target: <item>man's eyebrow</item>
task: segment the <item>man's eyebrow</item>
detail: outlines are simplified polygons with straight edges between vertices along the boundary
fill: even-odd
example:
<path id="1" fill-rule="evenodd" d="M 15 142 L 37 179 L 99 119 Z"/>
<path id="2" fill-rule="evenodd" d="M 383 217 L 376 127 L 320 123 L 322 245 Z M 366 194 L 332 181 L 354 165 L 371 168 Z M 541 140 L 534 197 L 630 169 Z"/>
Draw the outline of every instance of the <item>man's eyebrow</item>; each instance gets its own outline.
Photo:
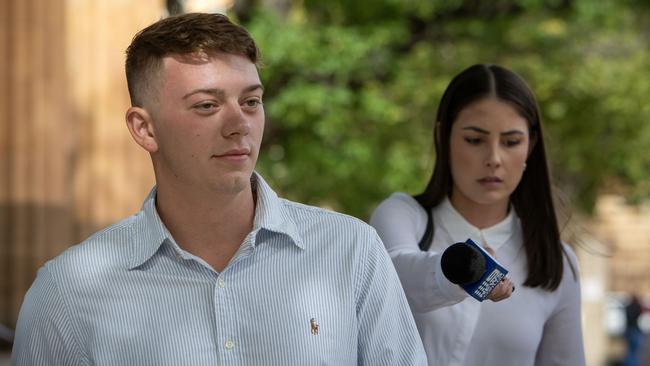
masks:
<path id="1" fill-rule="evenodd" d="M 221 89 L 215 88 L 205 88 L 203 89 L 196 89 L 184 95 L 182 98 L 184 100 L 188 98 L 193 95 L 201 93 L 210 94 L 219 97 L 221 97 L 225 95 L 225 91 Z"/>
<path id="2" fill-rule="evenodd" d="M 470 130 L 483 134 L 489 135 L 491 133 L 488 131 L 475 126 L 468 126 L 461 129 L 464 130 Z M 517 129 L 507 131 L 499 133 L 502 136 L 520 135 L 524 135 L 526 134 L 522 131 Z"/>
<path id="3" fill-rule="evenodd" d="M 245 93 L 246 93 L 260 89 L 263 93 L 264 89 L 264 88 L 262 84 L 255 84 L 248 87 L 247 87 L 242 91 Z"/>
<path id="4" fill-rule="evenodd" d="M 215 88 L 204 88 L 200 89 L 196 89 L 184 95 L 182 98 L 184 100 L 195 94 L 204 93 L 213 95 L 217 97 L 222 97 L 225 95 L 225 91 L 223 89 Z M 261 84 L 253 84 L 243 89 L 241 93 L 246 93 L 254 91 L 258 89 L 265 90 Z"/>

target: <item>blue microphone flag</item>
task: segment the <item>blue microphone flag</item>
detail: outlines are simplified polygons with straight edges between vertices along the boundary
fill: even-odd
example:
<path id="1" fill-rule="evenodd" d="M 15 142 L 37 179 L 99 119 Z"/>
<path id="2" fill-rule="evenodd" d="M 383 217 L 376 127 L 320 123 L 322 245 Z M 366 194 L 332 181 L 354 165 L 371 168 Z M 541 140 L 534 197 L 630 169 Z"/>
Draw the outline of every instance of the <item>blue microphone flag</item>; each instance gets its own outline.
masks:
<path id="1" fill-rule="evenodd" d="M 478 281 L 467 284 L 461 286 L 466 292 L 479 301 L 485 300 L 490 293 L 502 280 L 508 272 L 503 266 L 496 261 L 485 249 L 478 245 L 470 239 L 467 239 L 466 244 L 478 250 L 484 256 L 486 270 Z"/>

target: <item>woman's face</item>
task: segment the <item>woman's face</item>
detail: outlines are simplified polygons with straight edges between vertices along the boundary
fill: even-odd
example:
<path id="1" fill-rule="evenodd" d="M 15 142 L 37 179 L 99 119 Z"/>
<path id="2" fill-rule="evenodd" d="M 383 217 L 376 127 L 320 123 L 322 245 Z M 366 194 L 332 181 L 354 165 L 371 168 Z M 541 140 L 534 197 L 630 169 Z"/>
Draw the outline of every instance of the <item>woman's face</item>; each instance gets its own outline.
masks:
<path id="1" fill-rule="evenodd" d="M 530 144 L 528 122 L 511 105 L 492 97 L 488 97 L 469 104 L 461 110 L 452 126 L 450 140 L 450 164 L 453 183 L 451 200 L 455 207 L 476 208 L 488 206 L 507 209 L 510 196 L 520 182 L 525 166 Z"/>

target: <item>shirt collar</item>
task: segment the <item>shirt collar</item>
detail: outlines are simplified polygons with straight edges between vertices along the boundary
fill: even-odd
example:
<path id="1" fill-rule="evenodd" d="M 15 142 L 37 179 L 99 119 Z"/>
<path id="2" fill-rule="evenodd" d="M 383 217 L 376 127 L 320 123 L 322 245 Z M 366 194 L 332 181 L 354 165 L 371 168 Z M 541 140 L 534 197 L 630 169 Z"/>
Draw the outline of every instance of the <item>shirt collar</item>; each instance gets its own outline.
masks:
<path id="1" fill-rule="evenodd" d="M 260 175 L 254 171 L 251 181 L 253 188 L 257 195 L 253 228 L 253 232 L 256 233 L 263 229 L 288 236 L 293 244 L 304 250 L 304 245 L 295 223 L 286 210 L 283 202 Z M 132 269 L 144 263 L 155 254 L 166 239 L 173 243 L 173 238 L 158 215 L 155 203 L 157 190 L 155 185 L 146 198 L 139 214 L 141 218 L 133 228 L 133 237 L 137 239 L 132 247 L 128 267 Z M 252 245 L 256 245 L 253 238 Z"/>
<path id="2" fill-rule="evenodd" d="M 136 239 L 131 246 L 131 250 L 128 267 L 132 269 L 144 263 L 156 253 L 164 241 L 171 237 L 168 231 L 162 222 L 157 212 L 155 203 L 157 190 L 155 185 L 145 199 L 140 212 L 137 215 L 141 217 L 133 227 L 133 233 L 132 237 Z"/>
<path id="3" fill-rule="evenodd" d="M 508 214 L 504 220 L 490 227 L 481 230 L 468 222 L 453 206 L 447 197 L 435 210 L 434 213 L 441 223 L 444 228 L 455 242 L 463 242 L 470 238 L 475 242 L 483 246 L 488 245 L 496 251 L 509 240 L 517 228 L 518 222 L 518 218 L 513 207 L 511 207 Z"/>
<path id="4" fill-rule="evenodd" d="M 278 197 L 277 195 L 266 182 L 258 173 L 254 172 L 251 180 L 254 188 L 257 193 L 256 211 L 254 221 L 254 230 L 263 229 L 288 236 L 297 247 L 304 249 L 304 243 L 295 222 L 286 209 L 284 200 Z"/>

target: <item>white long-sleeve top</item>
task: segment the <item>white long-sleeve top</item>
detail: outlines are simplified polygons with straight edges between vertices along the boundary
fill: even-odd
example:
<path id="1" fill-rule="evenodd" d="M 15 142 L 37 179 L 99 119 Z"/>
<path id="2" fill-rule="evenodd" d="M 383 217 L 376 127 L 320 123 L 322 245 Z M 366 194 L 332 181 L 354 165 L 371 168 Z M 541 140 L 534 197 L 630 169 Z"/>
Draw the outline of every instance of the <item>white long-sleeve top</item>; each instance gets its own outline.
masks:
<path id="1" fill-rule="evenodd" d="M 585 362 L 581 326 L 580 293 L 577 262 L 574 252 L 566 245 L 562 280 L 558 288 L 552 292 L 537 288 L 523 287 L 527 275 L 527 264 L 520 221 L 513 209 L 502 222 L 489 228 L 479 229 L 467 222 L 453 207 L 447 199 L 433 209 L 434 239 L 428 252 L 422 252 L 417 245 L 426 230 L 427 214 L 412 197 L 403 193 L 395 193 L 380 204 L 373 213 L 370 223 L 377 231 L 394 263 L 405 291 L 431 366 L 584 366 Z M 445 279 L 440 266 L 440 254 L 451 244 L 465 241 L 469 238 L 483 246 L 487 244 L 495 250 L 497 260 L 509 270 L 508 276 L 517 288 L 510 298 L 497 302 L 487 300 L 481 303 L 470 297 L 458 286 Z M 574 277 L 571 265 L 577 271 Z"/>

